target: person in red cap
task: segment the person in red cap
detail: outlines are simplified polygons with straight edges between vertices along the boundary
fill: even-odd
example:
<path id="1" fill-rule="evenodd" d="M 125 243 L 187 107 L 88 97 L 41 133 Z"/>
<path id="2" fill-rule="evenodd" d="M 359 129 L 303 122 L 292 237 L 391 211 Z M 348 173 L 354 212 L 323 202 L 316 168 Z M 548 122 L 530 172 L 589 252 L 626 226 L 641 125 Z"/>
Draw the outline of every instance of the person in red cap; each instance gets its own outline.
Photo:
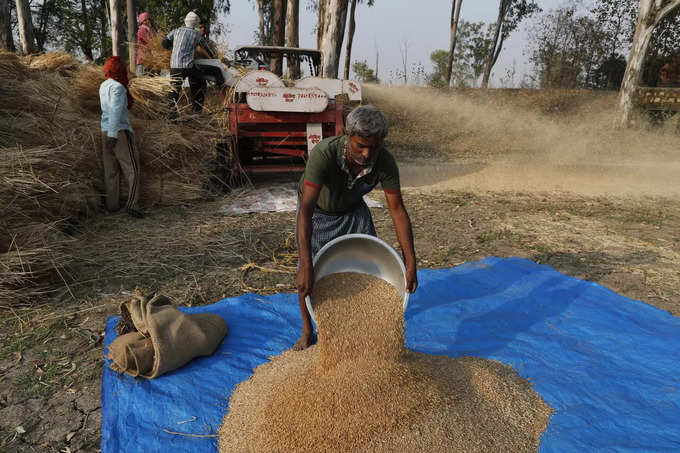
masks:
<path id="1" fill-rule="evenodd" d="M 104 68 L 106 79 L 100 86 L 99 93 L 102 113 L 101 122 L 103 145 L 102 153 L 104 172 L 104 182 L 106 194 L 106 207 L 109 212 L 115 212 L 120 209 L 119 196 L 120 186 L 119 182 L 121 169 L 128 183 L 129 191 L 128 199 L 125 207 L 128 214 L 139 219 L 144 216 L 138 207 L 140 187 L 140 164 L 139 155 L 134 144 L 134 134 L 130 122 L 128 109 L 132 106 L 133 100 L 128 89 L 128 77 L 126 64 L 117 56 L 111 56 L 106 62 Z"/>
<path id="2" fill-rule="evenodd" d="M 136 72 L 137 76 L 142 76 L 149 72 L 149 69 L 146 64 L 144 56 L 150 41 L 156 33 L 149 13 L 143 12 L 138 16 L 139 28 L 137 34 L 137 41 Z"/>

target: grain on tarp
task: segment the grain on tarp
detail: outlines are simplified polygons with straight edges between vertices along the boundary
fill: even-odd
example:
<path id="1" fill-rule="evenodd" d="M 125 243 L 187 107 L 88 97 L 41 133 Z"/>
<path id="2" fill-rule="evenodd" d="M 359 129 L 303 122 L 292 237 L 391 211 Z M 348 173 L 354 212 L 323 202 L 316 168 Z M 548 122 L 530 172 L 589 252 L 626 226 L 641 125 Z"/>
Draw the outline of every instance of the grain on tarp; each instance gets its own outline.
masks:
<path id="1" fill-rule="evenodd" d="M 518 452 L 537 451 L 541 434 L 547 425 L 551 410 L 532 389 L 530 384 L 511 369 L 499 363 L 481 358 L 436 356 L 403 350 L 403 316 L 400 299 L 395 290 L 382 280 L 361 274 L 335 274 L 318 281 L 312 295 L 319 332 L 319 344 L 300 352 L 287 351 L 256 368 L 253 376 L 237 386 L 232 394 L 219 436 L 219 452 L 395 451 L 404 452 L 434 451 L 499 452 Z M 393 345 L 397 338 L 402 341 L 397 351 Z"/>

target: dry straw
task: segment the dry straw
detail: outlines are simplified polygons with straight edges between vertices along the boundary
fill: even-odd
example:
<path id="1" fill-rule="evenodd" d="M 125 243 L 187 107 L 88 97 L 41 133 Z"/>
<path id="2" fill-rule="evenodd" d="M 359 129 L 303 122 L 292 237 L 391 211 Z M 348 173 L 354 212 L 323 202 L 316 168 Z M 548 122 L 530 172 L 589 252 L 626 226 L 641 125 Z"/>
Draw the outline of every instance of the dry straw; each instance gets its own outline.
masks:
<path id="1" fill-rule="evenodd" d="M 163 38 L 167 33 L 164 31 L 159 31 L 149 42 L 143 57 L 145 67 L 153 71 L 159 72 L 165 70 L 169 71 L 170 67 L 170 58 L 171 52 L 163 47 L 161 43 Z"/>
<path id="2" fill-rule="evenodd" d="M 254 375 L 235 389 L 230 399 L 229 410 L 219 431 L 219 452 L 270 451 L 279 452 L 346 451 L 350 452 L 381 451 L 418 452 L 422 451 L 511 452 L 537 451 L 541 432 L 546 427 L 551 410 L 513 370 L 496 362 L 477 358 L 450 358 L 405 351 L 403 347 L 403 315 L 396 290 L 382 280 L 362 274 L 333 274 L 316 283 L 312 297 L 318 322 L 319 344 L 300 352 L 287 351 L 255 369 Z"/>
<path id="3" fill-rule="evenodd" d="M 103 67 L 91 64 L 81 65 L 69 54 L 57 52 L 20 59 L 15 54 L 0 52 L 0 76 L 4 83 L 0 96 L 0 201 L 4 212 L 0 220 L 0 298 L 5 303 L 25 303 L 46 294 L 64 290 L 71 279 L 68 271 L 73 258 L 65 252 L 69 237 L 62 231 L 71 231 L 73 224 L 101 212 L 101 147 L 99 86 L 104 80 Z M 186 204 L 212 196 L 219 181 L 215 181 L 216 143 L 228 141 L 229 135 L 214 117 L 183 113 L 183 122 L 171 123 L 167 120 L 169 77 L 145 77 L 131 82 L 130 89 L 138 104 L 131 109 L 131 118 L 142 165 L 142 201 L 143 206 Z M 32 224 L 41 234 L 26 234 Z M 121 197 L 127 196 L 124 183 Z"/>
<path id="4" fill-rule="evenodd" d="M 80 64 L 72 55 L 63 51 L 56 51 L 38 55 L 30 55 L 25 57 L 25 63 L 30 70 L 39 71 L 58 71 L 63 73 L 67 73 L 77 68 Z"/>

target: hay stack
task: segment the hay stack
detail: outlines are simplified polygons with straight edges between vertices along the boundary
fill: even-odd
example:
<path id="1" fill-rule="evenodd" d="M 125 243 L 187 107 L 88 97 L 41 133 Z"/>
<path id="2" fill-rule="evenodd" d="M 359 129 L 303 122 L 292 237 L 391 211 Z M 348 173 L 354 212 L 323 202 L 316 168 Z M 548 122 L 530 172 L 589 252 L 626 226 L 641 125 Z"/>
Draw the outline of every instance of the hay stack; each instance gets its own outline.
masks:
<path id="1" fill-rule="evenodd" d="M 0 80 L 3 80 L 3 84 L 15 80 L 23 80 L 28 74 L 28 70 L 18 57 L 16 54 L 2 50 L 0 50 Z"/>
<path id="2" fill-rule="evenodd" d="M 79 67 L 77 72 L 73 75 L 73 81 L 74 97 L 82 109 L 89 113 L 97 114 L 101 113 L 99 98 L 99 87 L 105 80 L 103 66 L 92 64 L 84 64 Z"/>
<path id="3" fill-rule="evenodd" d="M 94 65 L 80 65 L 70 55 L 60 52 L 22 59 L 11 53 L 0 52 L 0 77 L 4 80 L 0 95 L 0 206 L 4 207 L 0 221 L 0 301 L 9 303 L 28 302 L 63 287 L 69 279 L 67 271 L 71 254 L 67 253 L 69 237 L 60 231 L 73 229 L 68 225 L 101 212 L 102 182 L 99 86 L 104 80 L 103 67 Z M 225 140 L 223 132 L 211 118 L 194 118 L 185 123 L 173 124 L 166 121 L 168 78 L 155 77 L 133 80 L 130 90 L 138 103 L 130 112 L 142 163 L 142 206 L 183 204 L 212 196 L 210 185 L 215 158 L 215 143 Z"/>
<path id="4" fill-rule="evenodd" d="M 167 31 L 158 31 L 158 33 L 148 42 L 144 57 L 145 66 L 149 69 L 156 72 L 165 71 L 169 71 L 170 67 L 170 59 L 171 51 L 164 48 L 161 44 L 163 37 L 167 35 Z"/>
<path id="5" fill-rule="evenodd" d="M 72 278 L 68 272 L 68 266 L 72 259 L 70 250 L 73 240 L 61 231 L 58 221 L 53 223 L 37 223 L 24 226 L 21 231 L 12 236 L 6 234 L 0 235 L 0 250 L 4 250 L 0 255 L 0 301 L 13 306 L 29 306 L 46 296 L 53 296 L 63 294 L 70 291 L 68 285 Z"/>
<path id="6" fill-rule="evenodd" d="M 80 64 L 72 55 L 63 51 L 56 51 L 38 55 L 31 55 L 24 57 L 24 63 L 30 70 L 39 71 L 59 72 L 63 74 L 67 74 L 71 71 L 75 70 Z"/>
<path id="7" fill-rule="evenodd" d="M 346 452 L 445 452 L 454 451 L 477 452 L 537 452 L 540 434 L 546 426 L 551 410 L 512 369 L 486 359 L 431 356 L 404 350 L 401 299 L 394 288 L 382 280 L 367 275 L 347 273 L 327 276 L 316 284 L 312 298 L 319 327 L 319 344 L 301 352 L 288 351 L 255 369 L 255 374 L 248 380 L 238 385 L 230 398 L 229 410 L 219 431 L 219 451 L 223 453 L 256 451 L 279 452 L 341 451 Z"/>
<path id="8" fill-rule="evenodd" d="M 150 77 L 146 76 L 144 77 L 136 77 L 131 80 L 129 86 L 129 91 L 135 101 L 133 109 L 135 116 L 142 116 L 148 118 L 167 118 L 170 112 L 170 105 L 168 101 L 168 94 L 172 88 L 172 78 L 163 76 Z"/>

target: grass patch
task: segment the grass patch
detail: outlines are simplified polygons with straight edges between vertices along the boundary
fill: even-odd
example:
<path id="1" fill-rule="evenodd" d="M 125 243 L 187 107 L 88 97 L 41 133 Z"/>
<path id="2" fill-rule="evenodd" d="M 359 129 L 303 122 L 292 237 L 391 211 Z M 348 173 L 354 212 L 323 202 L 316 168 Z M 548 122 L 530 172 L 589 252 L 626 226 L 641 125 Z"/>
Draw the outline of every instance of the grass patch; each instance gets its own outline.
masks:
<path id="1" fill-rule="evenodd" d="M 664 210 L 644 207 L 639 207 L 627 212 L 624 216 L 622 220 L 632 223 L 642 223 L 660 227 L 667 218 L 667 214 Z"/>
<path id="2" fill-rule="evenodd" d="M 51 327 L 39 326 L 40 327 L 32 328 L 23 334 L 16 335 L 2 341 L 9 341 L 0 348 L 0 360 L 5 360 L 17 353 L 34 347 L 40 344 L 50 337 L 53 331 Z"/>
<path id="3" fill-rule="evenodd" d="M 500 230 L 494 230 L 480 233 L 476 236 L 476 240 L 480 243 L 486 243 L 493 242 L 498 240 L 507 239 L 511 237 L 512 233 L 509 229 L 502 229 Z"/>
<path id="4" fill-rule="evenodd" d="M 467 192 L 461 193 L 450 193 L 441 195 L 440 201 L 448 204 L 455 205 L 460 207 L 464 207 L 477 198 L 474 194 Z"/>
<path id="5" fill-rule="evenodd" d="M 14 383 L 15 389 L 30 398 L 40 396 L 46 396 L 54 392 L 55 387 L 59 387 L 62 379 L 60 375 L 65 371 L 65 367 L 57 362 L 46 362 L 45 364 L 38 366 L 28 374 L 23 375 L 17 378 Z"/>

